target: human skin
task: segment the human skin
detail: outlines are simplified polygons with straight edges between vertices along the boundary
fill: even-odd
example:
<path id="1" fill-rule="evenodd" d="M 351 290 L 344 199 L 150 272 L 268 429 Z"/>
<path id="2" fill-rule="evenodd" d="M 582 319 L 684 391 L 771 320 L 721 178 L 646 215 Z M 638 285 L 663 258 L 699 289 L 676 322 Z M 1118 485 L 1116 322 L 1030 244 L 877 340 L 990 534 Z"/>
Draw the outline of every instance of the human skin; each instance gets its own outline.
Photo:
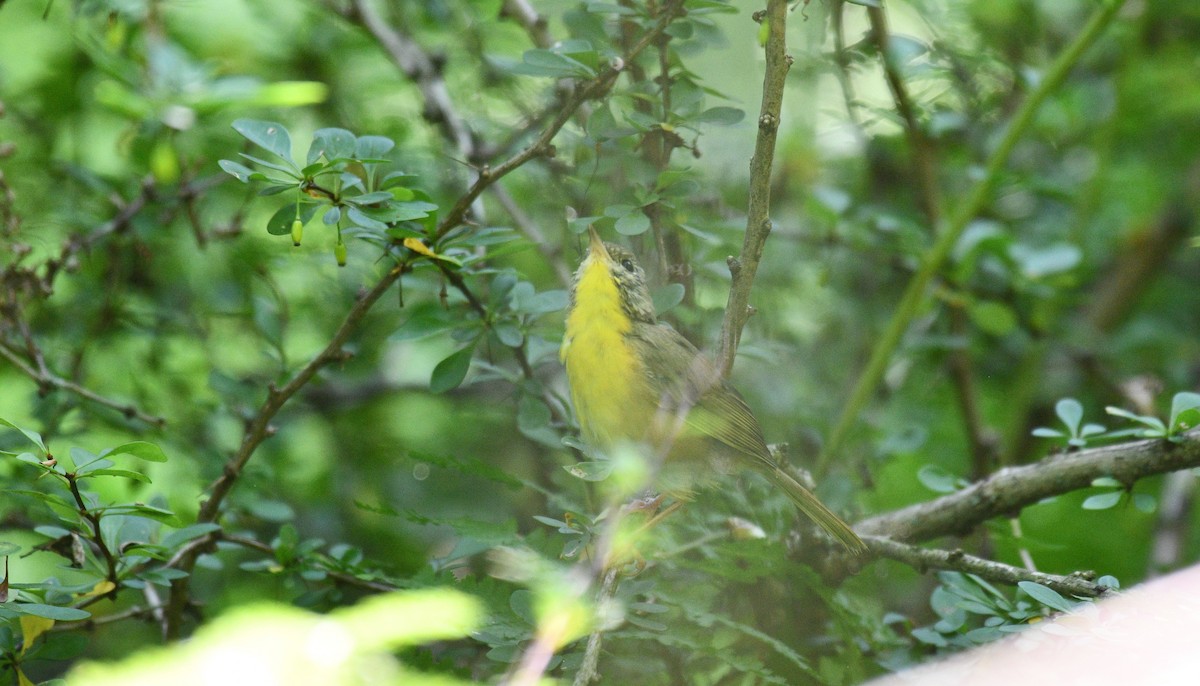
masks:
<path id="1" fill-rule="evenodd" d="M 1200 684 L 1200 652 L 1197 648 L 1197 638 L 1200 634 L 1200 566 L 1194 566 L 1145 583 L 1107 599 L 1081 605 L 1076 611 L 1034 624 L 1016 635 L 951 657 L 874 680 L 867 686 L 933 686 L 969 684 L 973 686 L 1012 686 L 1016 684 L 1086 684 L 1090 686 L 1145 684 L 1164 686 Z"/>

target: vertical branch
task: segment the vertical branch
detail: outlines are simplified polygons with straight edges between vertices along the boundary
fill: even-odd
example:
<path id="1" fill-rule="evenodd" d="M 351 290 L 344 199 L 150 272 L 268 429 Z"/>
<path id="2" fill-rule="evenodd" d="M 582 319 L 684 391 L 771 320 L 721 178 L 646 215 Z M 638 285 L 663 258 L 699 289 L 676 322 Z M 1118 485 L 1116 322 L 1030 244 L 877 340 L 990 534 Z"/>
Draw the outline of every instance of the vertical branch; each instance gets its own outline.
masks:
<path id="1" fill-rule="evenodd" d="M 740 258 L 730 258 L 728 262 L 732 279 L 721 335 L 718 361 L 723 377 L 731 371 L 744 326 L 753 311 L 749 304 L 750 294 L 766 240 L 771 230 L 770 211 L 770 180 L 785 82 L 792 60 L 786 52 L 786 28 L 787 0 L 769 0 L 766 11 L 754 14 L 756 20 L 768 22 L 765 74 L 755 150 L 750 162 L 750 173 L 747 224 Z"/>
<path id="2" fill-rule="evenodd" d="M 912 158 L 913 171 L 917 180 L 918 200 L 930 223 L 930 231 L 935 230 L 940 221 L 941 199 L 936 177 L 936 149 L 918 119 L 916 110 L 902 78 L 890 48 L 890 32 L 884 7 L 867 7 L 874 41 L 879 52 L 885 75 L 897 111 L 904 121 L 904 127 Z"/>
<path id="3" fill-rule="evenodd" d="M 858 379 L 827 441 L 818 462 L 818 470 L 823 469 L 842 446 L 850 430 L 883 376 L 890 360 L 925 296 L 927 288 L 967 226 L 988 200 L 1015 145 L 1031 124 L 1035 113 L 1047 96 L 1059 86 L 1084 53 L 1109 25 L 1126 0 L 1110 0 L 1097 9 L 1076 38 L 1056 59 L 1047 71 L 1045 77 L 1018 110 L 988 160 L 982 177 L 952 215 L 924 256 L 920 267 L 911 279 L 895 309 L 895 313 L 872 352 L 869 361 Z"/>

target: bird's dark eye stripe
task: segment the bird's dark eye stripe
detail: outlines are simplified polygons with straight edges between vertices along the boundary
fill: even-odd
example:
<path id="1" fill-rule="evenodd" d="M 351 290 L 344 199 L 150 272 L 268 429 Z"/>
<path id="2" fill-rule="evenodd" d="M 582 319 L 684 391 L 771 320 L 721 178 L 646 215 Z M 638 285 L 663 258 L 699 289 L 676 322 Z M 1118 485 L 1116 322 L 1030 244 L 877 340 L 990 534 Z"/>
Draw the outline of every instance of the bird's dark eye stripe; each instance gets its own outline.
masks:
<path id="1" fill-rule="evenodd" d="M 621 261 L 621 265 L 626 271 L 633 272 L 635 267 L 633 262 L 629 259 L 624 259 Z"/>

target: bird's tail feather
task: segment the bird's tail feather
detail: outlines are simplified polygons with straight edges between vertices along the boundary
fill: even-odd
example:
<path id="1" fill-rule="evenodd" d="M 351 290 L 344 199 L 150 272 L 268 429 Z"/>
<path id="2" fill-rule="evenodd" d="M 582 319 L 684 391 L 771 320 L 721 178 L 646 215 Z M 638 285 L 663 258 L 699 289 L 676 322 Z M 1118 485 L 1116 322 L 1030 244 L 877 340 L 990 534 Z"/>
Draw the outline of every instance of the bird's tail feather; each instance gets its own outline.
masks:
<path id="1" fill-rule="evenodd" d="M 853 554 L 864 554 L 867 550 L 867 546 L 845 522 L 829 509 L 810 491 L 781 469 L 775 467 L 767 472 L 770 479 L 784 491 L 801 512 L 831 536 L 844 545 Z"/>

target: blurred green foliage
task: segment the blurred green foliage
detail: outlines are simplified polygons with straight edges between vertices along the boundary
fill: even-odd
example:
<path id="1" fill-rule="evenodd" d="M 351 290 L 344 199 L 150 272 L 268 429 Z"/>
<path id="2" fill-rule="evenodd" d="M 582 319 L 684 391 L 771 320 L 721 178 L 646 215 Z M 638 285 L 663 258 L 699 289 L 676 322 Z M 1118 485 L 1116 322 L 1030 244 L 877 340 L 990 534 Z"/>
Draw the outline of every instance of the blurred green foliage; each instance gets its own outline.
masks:
<path id="1" fill-rule="evenodd" d="M 696 0 L 635 61 L 621 59 L 659 20 L 664 1 L 528 3 L 546 23 L 522 23 L 523 1 L 27 0 L 0 2 L 0 679 L 52 679 L 79 662 L 134 656 L 122 667 L 83 663 L 72 684 L 201 679 L 199 668 L 252 639 L 258 660 L 232 663 L 220 678 L 249 679 L 253 669 L 304 669 L 306 678 L 343 683 L 494 681 L 514 672 L 549 625 L 561 629 L 545 668 L 552 678 L 571 678 L 584 656 L 585 632 L 607 627 L 600 671 L 608 683 L 850 683 L 994 636 L 1071 602 L 1044 588 L 999 589 L 957 572 L 932 578 L 890 561 L 836 583 L 788 502 L 754 477 L 731 476 L 637 544 L 637 572 L 618 584 L 610 603 L 580 589 L 607 516 L 603 511 L 611 467 L 580 453 L 557 356 L 571 271 L 588 224 L 637 248 L 654 279 L 658 310 L 704 349 L 717 338 L 729 280 L 726 256 L 738 253 L 762 68 L 752 8 L 723 0 Z M 1194 423 L 1200 384 L 1200 289 L 1195 213 L 1200 198 L 1200 7 L 1174 0 L 1131 3 L 1042 106 L 1003 170 L 995 191 L 952 251 L 880 388 L 828 472 L 816 474 L 821 497 L 850 520 L 929 499 L 1007 465 L 1130 436 L 1176 439 Z M 927 150 L 905 137 L 864 8 L 878 3 L 802 2 L 788 17 L 792 58 L 773 184 L 773 231 L 733 377 L 772 440 L 791 443 L 790 460 L 807 467 L 938 228 L 930 225 L 914 166 L 932 160 L 939 194 L 952 207 L 982 174 L 982 165 L 1021 102 L 1098 3 L 1089 0 L 912 0 L 887 4 L 893 39 L 887 57 L 907 89 Z M 1044 572 L 1094 570 L 1130 586 L 1149 572 L 1152 534 L 1164 478 L 1131 486 L 1103 479 L 952 544 L 1018 565 L 1027 553 Z M 396 282 L 272 420 L 214 519 L 200 516 L 263 405 L 319 354 L 366 292 L 398 269 Z M 546 149 L 463 206 L 465 191 L 519 153 L 554 119 L 575 89 L 621 67 L 611 93 L 582 103 Z M 168 600 L 188 578 L 186 602 L 175 608 L 189 645 L 141 654 L 159 642 Z M 1195 534 L 1186 540 L 1180 565 L 1195 557 Z"/>

